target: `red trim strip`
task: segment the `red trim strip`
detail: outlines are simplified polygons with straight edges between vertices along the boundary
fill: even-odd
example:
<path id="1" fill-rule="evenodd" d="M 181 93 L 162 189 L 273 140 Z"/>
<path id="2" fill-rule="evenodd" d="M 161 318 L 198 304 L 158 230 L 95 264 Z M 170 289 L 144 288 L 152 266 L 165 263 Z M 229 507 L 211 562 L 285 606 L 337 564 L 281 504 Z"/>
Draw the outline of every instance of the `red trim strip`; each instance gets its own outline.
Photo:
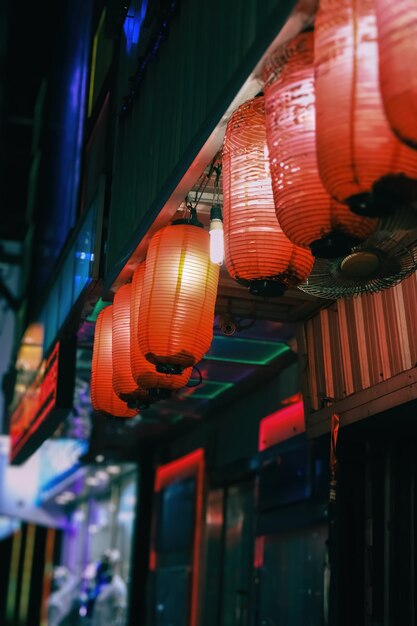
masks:
<path id="1" fill-rule="evenodd" d="M 196 476 L 196 500 L 195 505 L 196 509 L 193 551 L 193 563 L 191 589 L 190 626 L 197 626 L 198 623 L 199 599 L 201 546 L 203 533 L 204 481 L 205 467 L 204 450 L 200 448 L 185 456 L 157 468 L 154 489 L 155 493 L 157 493 L 173 482 L 192 476 Z M 156 569 L 157 563 L 157 555 L 155 550 L 155 546 L 152 546 L 149 565 L 151 570 Z"/>

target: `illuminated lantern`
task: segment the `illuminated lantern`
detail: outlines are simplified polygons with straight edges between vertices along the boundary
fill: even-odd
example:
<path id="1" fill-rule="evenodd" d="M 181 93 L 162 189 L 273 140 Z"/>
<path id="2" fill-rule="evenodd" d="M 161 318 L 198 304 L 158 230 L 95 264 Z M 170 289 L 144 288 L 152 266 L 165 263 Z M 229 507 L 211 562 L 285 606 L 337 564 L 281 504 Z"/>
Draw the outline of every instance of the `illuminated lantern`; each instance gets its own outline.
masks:
<path id="1" fill-rule="evenodd" d="M 273 193 L 278 221 L 287 237 L 295 244 L 310 248 L 316 257 L 333 257 L 349 253 L 352 247 L 369 236 L 376 227 L 377 220 L 356 215 L 347 206 L 332 199 L 323 186 L 318 172 L 316 148 L 314 73 L 314 41 L 312 32 L 299 34 L 289 45 L 282 47 L 269 60 L 265 73 L 265 103 L 267 139 L 271 171 Z"/>
<path id="2" fill-rule="evenodd" d="M 131 370 L 134 378 L 139 386 L 150 391 L 151 395 L 161 396 L 170 394 L 164 394 L 164 390 L 175 390 L 184 387 L 189 381 L 192 371 L 191 367 L 185 369 L 182 374 L 168 374 L 157 372 L 154 364 L 150 363 L 143 355 L 139 347 L 138 328 L 139 313 L 146 263 L 141 263 L 136 269 L 133 275 L 132 284 L 124 286 L 128 288 L 125 292 L 126 306 L 130 306 L 130 321 L 132 331 L 130 335 L 130 350 Z"/>
<path id="3" fill-rule="evenodd" d="M 213 332 L 214 313 L 219 273 L 219 265 L 211 263 L 209 255 L 209 233 L 202 228 L 191 223 L 180 220 L 155 232 L 150 242 L 147 255 L 138 322 L 139 344 L 142 353 L 150 362 L 155 364 L 158 372 L 178 374 L 201 360 L 209 348 L 212 340 Z"/>
<path id="4" fill-rule="evenodd" d="M 223 185 L 223 212 L 225 243 L 225 261 L 228 272 L 235 279 L 248 287 L 252 293 L 263 295 L 280 295 L 288 288 L 303 282 L 313 267 L 313 258 L 310 251 L 296 246 L 285 236 L 277 220 L 272 190 L 268 151 L 266 141 L 264 98 L 258 97 L 243 104 L 232 115 L 227 126 L 222 157 Z"/>
<path id="5" fill-rule="evenodd" d="M 91 398 L 93 409 L 116 417 L 130 418 L 136 415 L 137 411 L 128 408 L 126 404 L 116 394 L 113 388 L 112 338 L 112 306 L 108 306 L 98 314 L 95 330 L 92 361 L 91 384 Z"/>
<path id="6" fill-rule="evenodd" d="M 138 404 L 145 403 L 149 400 L 147 392 L 137 384 L 133 376 L 131 368 L 131 357 L 130 353 L 131 345 L 130 318 L 130 301 L 131 285 L 127 284 L 119 288 L 114 297 L 112 316 L 112 345 L 113 367 L 113 388 L 117 395 L 123 400 L 128 401 L 132 401 L 136 400 Z"/>
<path id="7" fill-rule="evenodd" d="M 317 151 L 320 176 L 328 192 L 336 199 L 347 202 L 353 211 L 364 214 L 374 215 L 388 213 L 416 199 L 417 153 L 400 142 L 391 129 L 385 115 L 379 87 L 377 30 L 374 0 L 321 0 L 315 24 L 316 125 L 317 131 Z"/>
<path id="8" fill-rule="evenodd" d="M 380 87 L 387 117 L 392 128 L 401 139 L 417 148 L 417 74 L 415 65 L 417 56 L 417 4 L 415 0 L 376 0 L 376 10 L 378 30 Z"/>

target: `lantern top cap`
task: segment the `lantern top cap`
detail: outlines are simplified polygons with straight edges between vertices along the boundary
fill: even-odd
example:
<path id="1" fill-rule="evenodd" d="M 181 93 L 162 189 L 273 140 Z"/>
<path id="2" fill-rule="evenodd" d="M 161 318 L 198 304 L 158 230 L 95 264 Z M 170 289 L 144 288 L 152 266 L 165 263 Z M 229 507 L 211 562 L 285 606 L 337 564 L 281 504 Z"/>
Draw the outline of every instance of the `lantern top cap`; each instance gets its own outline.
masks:
<path id="1" fill-rule="evenodd" d="M 185 225 L 194 226 L 200 228 L 204 228 L 204 226 L 198 219 L 198 217 L 196 211 L 192 211 L 189 218 L 185 218 L 174 220 L 171 224 L 172 226 L 179 225 Z"/>

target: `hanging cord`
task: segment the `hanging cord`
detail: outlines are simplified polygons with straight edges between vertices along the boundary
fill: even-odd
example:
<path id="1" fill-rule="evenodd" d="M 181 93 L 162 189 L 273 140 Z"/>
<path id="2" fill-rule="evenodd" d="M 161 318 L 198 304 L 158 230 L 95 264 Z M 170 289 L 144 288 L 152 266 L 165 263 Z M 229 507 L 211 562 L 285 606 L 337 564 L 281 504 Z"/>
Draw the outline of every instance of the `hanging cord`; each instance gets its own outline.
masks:
<path id="1" fill-rule="evenodd" d="M 196 381 L 192 384 L 190 384 L 190 380 L 186 385 L 186 387 L 189 388 L 193 388 L 198 386 L 202 384 L 202 376 L 201 372 L 197 366 L 193 366 L 193 371 L 195 370 L 198 374 L 198 381 Z"/>
<path id="2" fill-rule="evenodd" d="M 209 169 L 206 175 L 202 180 L 198 188 L 195 193 L 195 198 L 194 202 L 195 202 L 194 206 L 197 207 L 212 175 L 213 171 L 217 170 L 216 169 L 215 165 L 216 157 L 214 157 L 209 167 Z M 201 194 L 198 196 L 199 192 Z M 203 185 L 204 182 L 204 187 Z"/>
<path id="3" fill-rule="evenodd" d="M 215 169 L 215 165 L 216 157 L 214 157 L 209 167 L 207 174 L 203 173 L 200 183 L 195 193 L 194 202 L 191 201 L 190 194 L 187 194 L 185 200 L 186 210 L 188 210 L 190 215 L 190 222 L 194 221 L 197 217 L 197 207 Z"/>
<path id="4" fill-rule="evenodd" d="M 216 166 L 212 164 L 213 170 L 214 170 L 216 174 L 214 184 L 214 192 L 213 196 L 212 207 L 215 206 L 221 207 L 220 196 L 220 178 L 222 170 L 222 166 L 223 165 L 219 164 Z"/>

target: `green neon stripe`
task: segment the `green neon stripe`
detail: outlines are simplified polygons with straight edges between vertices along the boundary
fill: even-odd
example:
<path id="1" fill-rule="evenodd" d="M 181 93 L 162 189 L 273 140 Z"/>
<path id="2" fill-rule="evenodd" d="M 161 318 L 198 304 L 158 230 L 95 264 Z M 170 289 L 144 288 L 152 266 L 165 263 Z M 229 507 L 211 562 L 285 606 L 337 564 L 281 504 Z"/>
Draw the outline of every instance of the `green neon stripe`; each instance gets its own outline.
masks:
<path id="1" fill-rule="evenodd" d="M 291 349 L 286 344 L 261 340 L 260 341 L 254 340 L 235 338 L 231 339 L 223 337 L 215 337 L 212 346 L 210 353 L 203 358 L 208 360 L 237 363 L 237 364 L 260 365 L 266 365 Z M 246 353 L 241 357 L 239 353 Z"/>
<path id="2" fill-rule="evenodd" d="M 195 390 L 191 389 L 191 391 L 188 395 L 188 397 L 202 399 L 211 399 L 215 398 L 221 394 L 228 389 L 232 388 L 234 384 L 230 382 L 204 381 L 201 385 L 195 388 Z"/>

